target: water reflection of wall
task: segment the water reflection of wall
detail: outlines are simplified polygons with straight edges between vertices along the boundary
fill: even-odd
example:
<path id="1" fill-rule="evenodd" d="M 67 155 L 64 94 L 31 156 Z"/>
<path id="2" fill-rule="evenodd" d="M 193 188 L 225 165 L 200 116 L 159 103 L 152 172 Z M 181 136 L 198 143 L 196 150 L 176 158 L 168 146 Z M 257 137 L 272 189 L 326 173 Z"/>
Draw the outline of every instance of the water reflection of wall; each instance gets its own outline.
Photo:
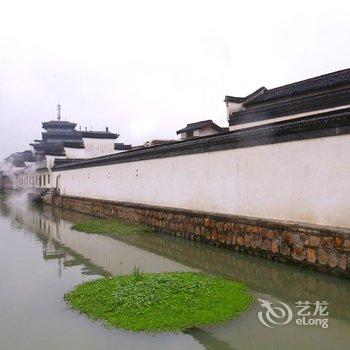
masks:
<path id="1" fill-rule="evenodd" d="M 350 306 L 347 302 L 350 298 L 349 281 L 292 266 L 288 266 L 233 252 L 167 235 L 161 234 L 152 234 L 150 235 L 139 235 L 117 236 L 119 240 L 176 261 L 187 266 L 204 270 L 208 272 L 225 276 L 246 283 L 251 289 L 275 296 L 280 299 L 295 302 L 297 297 L 307 300 L 330 300 L 333 315 L 350 319 Z M 56 209 L 56 215 L 61 215 L 64 219 L 72 221 L 82 220 L 85 216 L 74 212 Z M 44 210 L 51 210 L 50 206 Z"/>
<path id="2" fill-rule="evenodd" d="M 54 235 L 59 236 L 60 232 L 59 225 L 60 219 L 45 215 L 35 207 L 29 207 L 25 205 L 21 206 L 16 205 L 15 207 L 7 205 L 4 201 L 0 203 L 0 213 L 4 216 L 10 217 L 12 226 L 16 228 L 22 226 L 36 234 L 37 239 L 42 243 L 42 252 L 44 260 L 53 260 L 57 265 L 57 275 L 61 277 L 63 268 L 67 267 L 80 266 L 82 274 L 91 275 L 111 276 L 109 273 L 100 267 L 92 263 L 92 262 L 68 247 L 61 244 L 59 240 L 53 238 Z"/>
<path id="3" fill-rule="evenodd" d="M 104 235 L 88 234 L 71 230 L 72 222 L 60 218 L 60 212 L 47 207 L 42 211 L 38 211 L 33 208 L 32 209 L 16 207 L 15 213 L 13 215 L 14 219 L 22 224 L 26 227 L 31 228 L 42 235 L 45 235 L 44 256 L 53 255 L 53 256 L 61 254 L 58 248 L 54 249 L 57 244 L 70 249 L 76 253 L 81 257 L 83 257 L 110 274 L 114 275 L 131 273 L 135 266 L 140 266 L 142 270 L 146 272 L 167 271 L 180 271 L 191 270 L 182 264 L 174 262 L 160 255 L 151 253 L 146 254 L 144 250 Z"/>
<path id="4" fill-rule="evenodd" d="M 86 216 L 73 212 L 46 206 L 42 212 L 35 210 L 16 210 L 14 216 L 27 227 L 31 227 L 40 232 L 57 244 L 62 244 L 76 254 L 86 259 L 95 265 L 112 274 L 130 273 L 135 263 L 140 264 L 145 271 L 179 270 L 191 268 L 203 270 L 207 272 L 225 276 L 246 283 L 251 289 L 271 295 L 277 299 L 289 301 L 293 304 L 297 298 L 304 300 L 326 300 L 330 301 L 332 316 L 350 320 L 350 306 L 347 302 L 350 298 L 349 281 L 286 265 L 278 264 L 250 256 L 201 244 L 162 234 L 132 235 L 113 238 L 106 236 L 85 234 L 71 230 L 71 222 L 83 220 Z"/>

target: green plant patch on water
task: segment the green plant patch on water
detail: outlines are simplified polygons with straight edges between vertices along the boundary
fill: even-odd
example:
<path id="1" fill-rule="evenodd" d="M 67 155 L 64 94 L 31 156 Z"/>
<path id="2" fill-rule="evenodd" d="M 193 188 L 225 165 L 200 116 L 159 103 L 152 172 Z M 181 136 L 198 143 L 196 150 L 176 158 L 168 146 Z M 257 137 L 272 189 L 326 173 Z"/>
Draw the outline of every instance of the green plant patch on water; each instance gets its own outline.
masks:
<path id="1" fill-rule="evenodd" d="M 117 235 L 118 234 L 128 234 L 149 233 L 155 231 L 144 226 L 133 224 L 126 223 L 121 221 L 109 219 L 94 219 L 92 220 L 88 220 L 83 222 L 77 223 L 72 226 L 72 229 L 88 233 L 97 233 Z"/>
<path id="2" fill-rule="evenodd" d="M 78 285 L 74 290 L 66 294 L 65 298 L 72 309 L 82 313 L 94 320 L 101 320 L 108 326 L 136 332 L 143 331 L 153 332 L 170 331 L 182 331 L 190 328 L 213 325 L 230 320 L 249 307 L 254 298 L 249 294 L 243 284 L 217 277 L 212 277 L 202 274 L 186 272 L 152 273 L 143 274 L 137 268 L 132 275 L 103 278 Z"/>

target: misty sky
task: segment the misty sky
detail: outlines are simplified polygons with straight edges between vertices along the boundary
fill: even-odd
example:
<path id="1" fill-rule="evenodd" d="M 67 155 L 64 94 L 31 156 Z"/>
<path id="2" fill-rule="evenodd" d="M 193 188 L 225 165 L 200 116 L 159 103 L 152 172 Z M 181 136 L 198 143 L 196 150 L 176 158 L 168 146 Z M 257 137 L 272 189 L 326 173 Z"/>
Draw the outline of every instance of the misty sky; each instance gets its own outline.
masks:
<path id="1" fill-rule="evenodd" d="M 28 144 L 41 136 L 41 122 L 55 118 L 57 102 L 61 102 L 63 117 L 89 129 L 103 129 L 107 126 L 121 134 L 120 141 L 136 144 L 155 138 L 176 138 L 176 131 L 190 122 L 211 118 L 222 126 L 227 126 L 224 99 L 225 95 L 245 96 L 263 85 L 270 88 L 314 76 L 350 67 L 350 3 L 346 1 L 193 1 L 131 1 L 86 1 L 65 0 L 57 1 L 0 1 L 0 157 L 29 148 Z"/>

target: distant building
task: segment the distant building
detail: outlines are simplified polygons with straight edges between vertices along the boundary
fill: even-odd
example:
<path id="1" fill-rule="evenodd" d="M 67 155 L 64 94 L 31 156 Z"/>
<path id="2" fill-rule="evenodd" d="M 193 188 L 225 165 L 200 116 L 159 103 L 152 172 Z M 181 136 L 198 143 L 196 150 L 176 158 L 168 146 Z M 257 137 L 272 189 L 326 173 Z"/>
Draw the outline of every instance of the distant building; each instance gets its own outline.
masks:
<path id="1" fill-rule="evenodd" d="M 4 160 L 7 162 L 11 164 L 12 164 L 13 167 L 18 168 L 22 168 L 34 162 L 34 155 L 32 151 L 31 150 L 27 150 L 22 152 L 17 152 L 12 154 Z"/>
<path id="2" fill-rule="evenodd" d="M 228 131 L 228 128 L 223 128 L 218 125 L 211 120 L 203 120 L 205 121 L 201 121 L 193 123 L 187 124 L 187 126 L 177 131 L 178 136 L 179 134 L 181 135 L 181 139 L 186 139 L 196 137 L 206 136 L 211 135 L 223 133 Z"/>
<path id="3" fill-rule="evenodd" d="M 86 128 L 85 131 L 76 131 L 76 125 L 78 124 L 67 121 L 62 121 L 60 112 L 62 108 L 58 104 L 58 109 L 57 120 L 53 120 L 48 122 L 43 122 L 42 126 L 45 132 L 42 132 L 42 140 L 36 140 L 31 144 L 35 153 L 38 155 L 48 156 L 54 156 L 68 158 L 89 158 L 101 156 L 114 153 L 114 142 L 119 136 L 118 134 L 110 132 L 107 127 L 105 131 L 88 131 Z"/>
<path id="4" fill-rule="evenodd" d="M 57 164 L 76 162 L 87 159 L 116 153 L 123 150 L 117 149 L 122 147 L 114 142 L 120 135 L 110 132 L 108 128 L 104 131 L 88 131 L 85 127 L 85 131 L 76 130 L 77 123 L 61 120 L 61 106 L 58 104 L 57 119 L 42 123 L 43 131 L 41 140 L 35 140 L 31 143 L 32 151 L 16 152 L 6 159 L 7 163 L 11 165 L 11 169 L 15 176 L 14 185 L 15 188 L 29 187 L 48 188 L 54 187 L 57 185 L 52 183 L 52 168 Z M 128 149 L 129 145 L 124 145 L 124 150 Z"/>

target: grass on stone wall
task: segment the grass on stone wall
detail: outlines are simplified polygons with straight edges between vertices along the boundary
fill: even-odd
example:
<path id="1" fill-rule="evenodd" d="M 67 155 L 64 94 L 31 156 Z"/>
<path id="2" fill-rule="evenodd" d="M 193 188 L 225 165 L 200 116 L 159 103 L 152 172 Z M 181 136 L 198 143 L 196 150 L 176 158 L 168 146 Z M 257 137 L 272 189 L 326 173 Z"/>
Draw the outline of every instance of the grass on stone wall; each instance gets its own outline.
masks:
<path id="1" fill-rule="evenodd" d="M 149 233 L 155 231 L 142 225 L 131 224 L 123 222 L 119 220 L 113 219 L 93 219 L 74 224 L 72 227 L 72 229 L 83 232 L 90 233 L 95 233 L 116 235 L 121 234 L 128 234 Z"/>
<path id="2" fill-rule="evenodd" d="M 136 269 L 133 275 L 104 278 L 81 284 L 72 291 L 66 294 L 65 298 L 72 309 L 86 315 L 93 320 L 101 320 L 108 326 L 136 332 L 144 331 L 153 332 L 170 331 L 175 332 L 197 327 L 213 325 L 233 319 L 240 313 L 248 308 L 253 301 L 253 297 L 248 292 L 243 284 L 217 277 L 212 277 L 202 274 L 186 272 L 150 273 L 144 274 Z"/>

